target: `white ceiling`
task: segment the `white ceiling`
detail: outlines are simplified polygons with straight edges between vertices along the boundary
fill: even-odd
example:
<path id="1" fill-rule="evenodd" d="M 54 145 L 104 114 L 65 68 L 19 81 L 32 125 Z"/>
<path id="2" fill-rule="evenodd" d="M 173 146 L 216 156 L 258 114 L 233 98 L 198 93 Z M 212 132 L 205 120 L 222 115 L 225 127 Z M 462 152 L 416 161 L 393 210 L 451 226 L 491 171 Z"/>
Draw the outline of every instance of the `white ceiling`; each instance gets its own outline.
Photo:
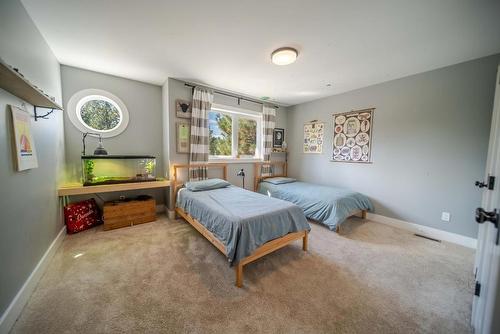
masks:
<path id="1" fill-rule="evenodd" d="M 25 7 L 60 62 L 69 65 L 161 85 L 170 77 L 203 83 L 256 97 L 269 96 L 275 101 L 291 105 L 446 66 L 500 52 L 500 1 L 474 0 L 382 0 L 378 1 L 258 0 L 249 1 L 227 0 L 195 0 L 191 1 L 129 0 L 22 0 Z M 270 55 L 273 49 L 290 45 L 300 50 L 297 63 L 283 67 L 271 64 Z"/>

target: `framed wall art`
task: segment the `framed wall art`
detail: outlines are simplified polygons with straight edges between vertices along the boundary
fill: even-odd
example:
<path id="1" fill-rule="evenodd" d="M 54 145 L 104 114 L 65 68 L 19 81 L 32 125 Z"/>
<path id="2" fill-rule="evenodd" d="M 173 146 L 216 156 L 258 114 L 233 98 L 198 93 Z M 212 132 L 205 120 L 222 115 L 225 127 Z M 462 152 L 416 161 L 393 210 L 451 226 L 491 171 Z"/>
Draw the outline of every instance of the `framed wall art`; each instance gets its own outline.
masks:
<path id="1" fill-rule="evenodd" d="M 282 148 L 283 146 L 284 136 L 284 132 L 285 130 L 281 128 L 274 128 L 273 131 L 273 148 Z"/>
<path id="2" fill-rule="evenodd" d="M 191 119 L 191 111 L 192 105 L 190 101 L 177 99 L 175 103 L 176 107 L 176 116 L 180 118 L 184 118 Z"/>
<path id="3" fill-rule="evenodd" d="M 38 164 L 36 151 L 31 128 L 31 115 L 23 109 L 11 105 L 13 133 L 14 136 L 15 152 L 17 164 L 17 170 L 21 171 L 29 169 L 38 168 Z"/>
<path id="4" fill-rule="evenodd" d="M 177 153 L 189 153 L 190 151 L 190 123 L 188 122 L 177 122 L 176 125 L 176 147 Z"/>
<path id="5" fill-rule="evenodd" d="M 333 153 L 331 161 L 340 162 L 363 163 L 371 163 L 372 134 L 373 130 L 373 118 L 375 107 L 369 109 L 357 110 L 333 115 Z"/>
<path id="6" fill-rule="evenodd" d="M 324 138 L 324 130 L 325 124 L 321 122 L 313 122 L 304 124 L 304 136 L 303 153 L 315 153 L 322 154 L 322 149 Z"/>

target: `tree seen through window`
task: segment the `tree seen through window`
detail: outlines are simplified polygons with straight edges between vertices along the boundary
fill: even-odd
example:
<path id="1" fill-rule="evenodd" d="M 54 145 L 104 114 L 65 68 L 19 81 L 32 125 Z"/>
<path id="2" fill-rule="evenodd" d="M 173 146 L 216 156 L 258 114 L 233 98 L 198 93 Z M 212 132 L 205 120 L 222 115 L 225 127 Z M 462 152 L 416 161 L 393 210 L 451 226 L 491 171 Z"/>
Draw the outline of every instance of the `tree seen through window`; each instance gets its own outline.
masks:
<path id="1" fill-rule="evenodd" d="M 120 112 L 118 110 L 114 105 L 107 101 L 103 100 L 90 100 L 82 105 L 80 112 L 81 117 L 84 123 L 91 128 L 97 130 L 110 130 L 115 128 L 119 125 L 121 118 Z"/>
<path id="2" fill-rule="evenodd" d="M 258 126 L 258 118 L 251 117 L 237 113 L 223 112 L 216 110 L 210 110 L 209 115 L 209 155 L 216 157 L 247 158 L 254 158 L 258 152 L 257 148 Z M 233 142 L 235 145 L 233 153 Z"/>
<path id="3" fill-rule="evenodd" d="M 230 116 L 217 112 L 209 112 L 209 154 L 215 156 L 232 156 L 232 119 Z"/>
<path id="4" fill-rule="evenodd" d="M 243 156 L 254 156 L 256 152 L 256 145 L 257 123 L 255 120 L 240 118 L 238 121 L 238 155 Z"/>

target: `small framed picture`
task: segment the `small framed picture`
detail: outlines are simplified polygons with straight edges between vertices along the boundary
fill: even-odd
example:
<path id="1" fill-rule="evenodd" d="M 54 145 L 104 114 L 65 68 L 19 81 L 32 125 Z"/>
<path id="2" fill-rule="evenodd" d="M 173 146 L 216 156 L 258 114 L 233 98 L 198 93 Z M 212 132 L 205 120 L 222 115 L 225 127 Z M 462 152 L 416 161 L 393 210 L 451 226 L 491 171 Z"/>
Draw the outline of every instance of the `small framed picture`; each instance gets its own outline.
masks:
<path id="1" fill-rule="evenodd" d="M 284 139 L 284 129 L 280 128 L 274 128 L 273 133 L 273 147 L 276 148 L 282 148 Z"/>
<path id="2" fill-rule="evenodd" d="M 12 120 L 12 124 L 14 137 L 16 162 L 17 170 L 21 171 L 29 169 L 38 168 L 38 163 L 34 140 L 32 135 L 31 122 L 31 117 L 29 113 L 22 109 L 11 105 Z"/>
<path id="3" fill-rule="evenodd" d="M 189 153 L 190 151 L 190 123 L 188 122 L 177 122 L 176 127 L 176 141 L 177 153 Z"/>
<path id="4" fill-rule="evenodd" d="M 177 99 L 175 105 L 176 103 L 176 116 L 180 118 L 184 118 L 191 119 L 191 111 L 192 106 L 190 101 Z"/>

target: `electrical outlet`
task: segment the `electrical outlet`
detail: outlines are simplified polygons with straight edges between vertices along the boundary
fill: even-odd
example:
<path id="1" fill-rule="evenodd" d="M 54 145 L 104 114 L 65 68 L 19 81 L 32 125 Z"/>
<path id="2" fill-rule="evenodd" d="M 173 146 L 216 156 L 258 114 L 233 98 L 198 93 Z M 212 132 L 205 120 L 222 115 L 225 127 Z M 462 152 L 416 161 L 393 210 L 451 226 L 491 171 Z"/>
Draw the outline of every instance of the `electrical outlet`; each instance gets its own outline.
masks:
<path id="1" fill-rule="evenodd" d="M 445 222 L 449 222 L 451 217 L 450 213 L 448 212 L 442 212 L 441 216 L 441 220 Z"/>

